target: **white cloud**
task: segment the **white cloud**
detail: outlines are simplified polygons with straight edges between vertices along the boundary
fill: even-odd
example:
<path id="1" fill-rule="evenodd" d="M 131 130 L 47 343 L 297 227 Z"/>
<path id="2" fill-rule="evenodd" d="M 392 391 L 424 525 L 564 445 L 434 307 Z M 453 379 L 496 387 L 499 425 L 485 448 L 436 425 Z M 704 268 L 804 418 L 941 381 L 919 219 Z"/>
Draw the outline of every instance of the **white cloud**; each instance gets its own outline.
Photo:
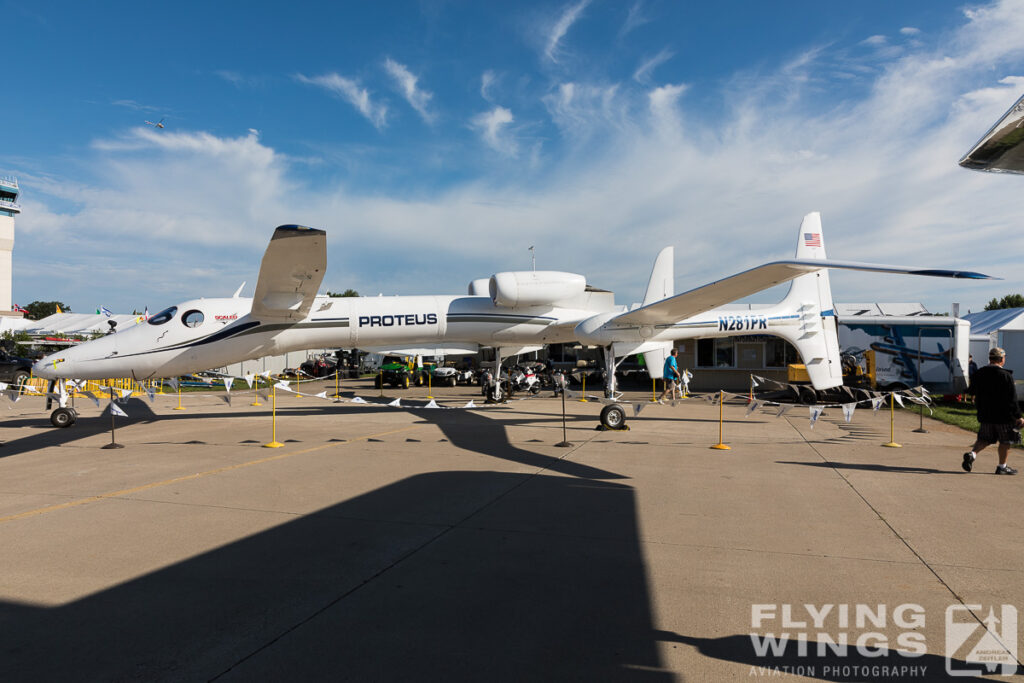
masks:
<path id="1" fill-rule="evenodd" d="M 567 7 L 547 32 L 547 39 L 544 52 L 546 58 L 552 62 L 558 62 L 559 46 L 561 41 L 571 27 L 579 18 L 585 8 L 589 5 L 591 0 L 579 0 L 578 2 Z"/>
<path id="2" fill-rule="evenodd" d="M 350 104 L 379 130 L 385 127 L 387 123 L 387 105 L 373 103 L 368 90 L 360 86 L 358 82 L 335 73 L 309 78 L 299 73 L 295 78 L 300 82 L 320 87 L 348 102 Z"/>
<path id="3" fill-rule="evenodd" d="M 496 74 L 491 70 L 486 70 L 481 76 L 480 96 L 487 102 L 493 102 L 490 90 L 497 80 Z"/>
<path id="4" fill-rule="evenodd" d="M 406 66 L 395 61 L 389 57 L 385 61 L 385 68 L 389 75 L 393 78 L 401 93 L 412 108 L 418 112 L 423 120 L 430 125 L 436 117 L 429 107 L 433 94 L 418 87 L 418 78 L 410 72 Z"/>
<path id="5" fill-rule="evenodd" d="M 480 133 L 481 137 L 487 145 L 504 156 L 515 157 L 518 153 L 518 144 L 507 128 L 514 122 L 514 117 L 511 111 L 498 105 L 493 110 L 476 115 L 471 121 L 471 125 Z"/>
<path id="6" fill-rule="evenodd" d="M 920 29 L 913 27 L 904 27 L 900 29 L 900 34 L 908 36 L 915 36 L 920 34 Z"/>
<path id="7" fill-rule="evenodd" d="M 886 45 L 888 41 L 886 36 L 878 34 L 880 35 L 873 35 L 863 40 L 861 44 L 876 47 Z"/>
<path id="8" fill-rule="evenodd" d="M 643 13 L 643 2 L 636 1 L 630 7 L 626 19 L 619 33 L 620 37 L 626 35 L 640 26 L 650 22 L 652 20 Z"/>
<path id="9" fill-rule="evenodd" d="M 644 61 L 637 69 L 634 73 L 632 79 L 639 83 L 648 84 L 651 82 L 651 74 L 653 70 L 673 57 L 674 53 L 667 48 L 664 48 L 654 56 Z"/>

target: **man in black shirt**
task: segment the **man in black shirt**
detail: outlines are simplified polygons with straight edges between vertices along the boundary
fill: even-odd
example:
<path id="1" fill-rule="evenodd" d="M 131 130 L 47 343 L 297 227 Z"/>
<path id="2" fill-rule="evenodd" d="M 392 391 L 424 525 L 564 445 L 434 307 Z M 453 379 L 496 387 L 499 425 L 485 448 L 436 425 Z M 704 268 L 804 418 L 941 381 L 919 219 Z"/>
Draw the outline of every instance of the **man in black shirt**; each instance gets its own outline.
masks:
<path id="1" fill-rule="evenodd" d="M 1018 470 L 1008 467 L 1007 462 L 1010 445 L 1021 441 L 1020 429 L 1024 424 L 1024 418 L 1017 403 L 1015 385 L 1011 371 L 1004 369 L 1005 351 L 995 346 L 989 352 L 990 364 L 976 371 L 971 379 L 968 392 L 975 397 L 978 419 L 980 424 L 977 439 L 971 451 L 964 454 L 962 466 L 965 471 L 971 472 L 977 453 L 989 445 L 998 442 L 999 464 L 994 473 L 1016 475 Z"/>

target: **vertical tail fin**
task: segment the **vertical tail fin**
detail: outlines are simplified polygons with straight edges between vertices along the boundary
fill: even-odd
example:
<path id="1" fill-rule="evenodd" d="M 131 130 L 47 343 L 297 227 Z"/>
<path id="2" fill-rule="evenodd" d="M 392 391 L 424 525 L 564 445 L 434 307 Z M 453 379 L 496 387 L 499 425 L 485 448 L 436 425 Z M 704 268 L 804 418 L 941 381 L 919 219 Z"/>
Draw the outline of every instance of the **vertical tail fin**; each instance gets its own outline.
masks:
<path id="1" fill-rule="evenodd" d="M 668 246 L 660 251 L 655 261 L 643 301 L 643 305 L 651 304 L 674 295 L 674 247 Z M 659 378 L 663 377 L 663 366 L 672 346 L 672 342 L 665 342 L 660 348 L 644 352 L 644 362 L 650 378 Z"/>
<path id="2" fill-rule="evenodd" d="M 806 368 L 814 388 L 819 390 L 842 385 L 842 373 L 837 331 L 828 270 L 824 269 L 793 279 L 789 291 L 782 304 L 784 308 L 794 311 L 800 316 L 800 325 L 782 335 L 796 347 Z M 806 214 L 801 224 L 798 235 L 797 258 L 826 259 L 826 251 L 819 212 Z"/>

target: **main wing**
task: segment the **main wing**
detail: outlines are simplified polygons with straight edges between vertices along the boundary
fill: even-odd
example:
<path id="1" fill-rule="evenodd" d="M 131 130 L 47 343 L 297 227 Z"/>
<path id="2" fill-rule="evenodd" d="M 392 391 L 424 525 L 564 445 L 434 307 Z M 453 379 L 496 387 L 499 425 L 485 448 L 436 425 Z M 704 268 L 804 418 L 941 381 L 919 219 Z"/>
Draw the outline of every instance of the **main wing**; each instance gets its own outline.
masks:
<path id="1" fill-rule="evenodd" d="M 1010 109 L 975 145 L 958 163 L 968 169 L 997 172 L 1024 173 L 1024 119 L 1024 97 L 1021 97 Z"/>
<path id="2" fill-rule="evenodd" d="M 768 263 L 660 301 L 640 307 L 616 317 L 610 322 L 636 324 L 655 324 L 677 321 L 700 314 L 771 287 L 824 268 L 972 279 L 998 279 L 978 272 L 919 268 L 902 266 L 819 259 L 792 259 Z"/>
<path id="3" fill-rule="evenodd" d="M 326 265 L 326 231 L 295 225 L 286 225 L 276 228 L 263 258 L 253 300 L 252 316 L 263 322 L 273 321 L 282 322 L 303 320 L 308 314 L 325 273 Z"/>

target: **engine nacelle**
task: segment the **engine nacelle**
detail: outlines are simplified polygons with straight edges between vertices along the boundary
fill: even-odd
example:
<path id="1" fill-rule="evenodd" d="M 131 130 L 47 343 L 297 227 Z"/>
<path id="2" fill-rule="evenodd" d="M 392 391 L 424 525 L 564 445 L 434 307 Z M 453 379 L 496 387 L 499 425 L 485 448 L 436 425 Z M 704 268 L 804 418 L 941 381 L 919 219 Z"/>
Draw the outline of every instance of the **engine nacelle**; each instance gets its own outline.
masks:
<path id="1" fill-rule="evenodd" d="M 584 293 L 586 286 L 586 280 L 584 276 L 577 274 L 553 271 L 518 271 L 497 273 L 490 278 L 489 293 L 494 305 L 503 307 L 549 305 L 576 297 Z"/>
<path id="2" fill-rule="evenodd" d="M 479 279 L 475 279 L 470 282 L 468 289 L 468 295 L 473 296 L 489 296 L 490 294 L 489 286 L 490 280 L 487 278 L 481 278 Z"/>

